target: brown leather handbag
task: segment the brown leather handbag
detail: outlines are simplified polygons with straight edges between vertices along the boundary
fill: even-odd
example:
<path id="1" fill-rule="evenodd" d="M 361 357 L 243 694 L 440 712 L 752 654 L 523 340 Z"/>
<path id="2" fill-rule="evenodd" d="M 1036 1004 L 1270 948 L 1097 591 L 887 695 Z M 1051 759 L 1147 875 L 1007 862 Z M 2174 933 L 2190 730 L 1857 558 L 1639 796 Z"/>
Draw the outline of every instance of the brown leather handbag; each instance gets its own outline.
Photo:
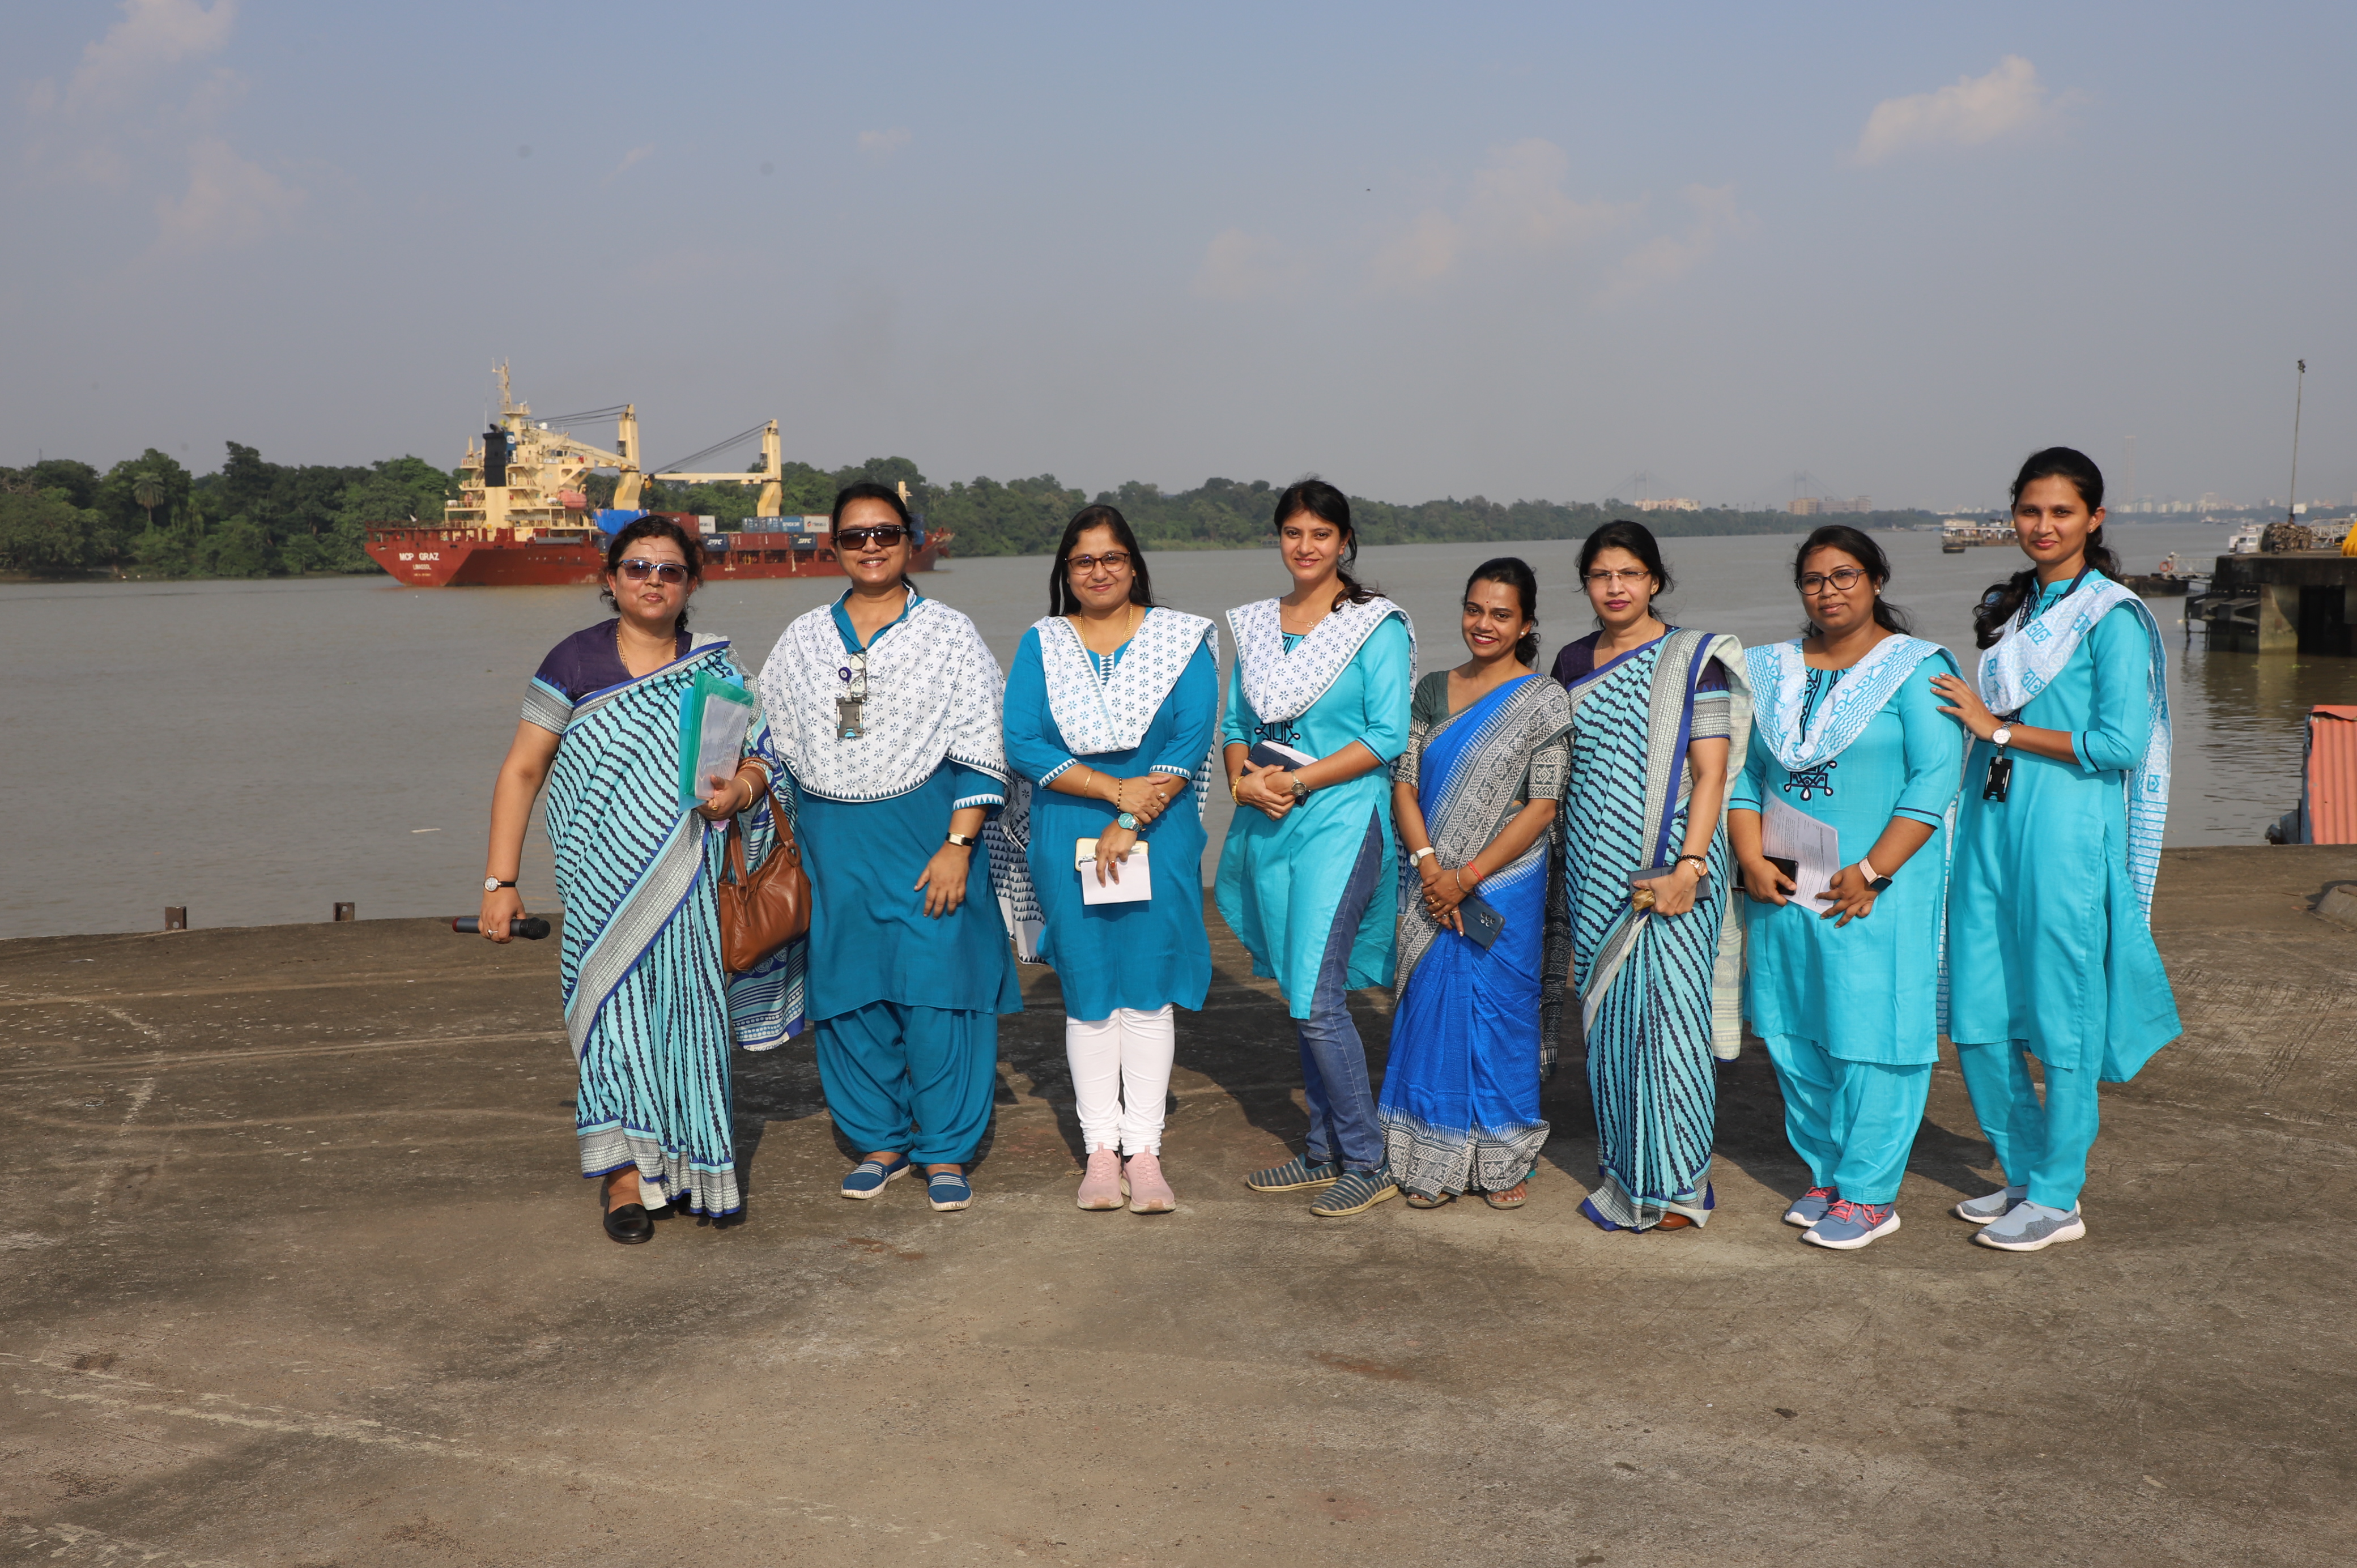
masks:
<path id="1" fill-rule="evenodd" d="M 784 944 L 805 936 L 810 929 L 812 891 L 793 832 L 772 786 L 767 789 L 774 832 L 772 848 L 759 867 L 748 872 L 742 824 L 733 816 L 727 827 L 729 877 L 716 887 L 725 972 L 738 975 L 757 968 Z"/>

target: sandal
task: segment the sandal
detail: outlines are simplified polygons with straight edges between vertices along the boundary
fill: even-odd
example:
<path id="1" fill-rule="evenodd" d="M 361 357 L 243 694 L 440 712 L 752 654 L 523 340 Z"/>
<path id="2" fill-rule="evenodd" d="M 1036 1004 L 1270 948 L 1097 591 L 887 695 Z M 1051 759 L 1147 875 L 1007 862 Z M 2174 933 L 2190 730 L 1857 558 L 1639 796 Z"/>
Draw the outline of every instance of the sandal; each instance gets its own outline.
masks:
<path id="1" fill-rule="evenodd" d="M 1493 1209 L 1509 1210 L 1522 1208 L 1527 1201 L 1526 1183 L 1517 1183 L 1513 1187 L 1501 1191 L 1485 1191 L 1482 1195 L 1485 1202 Z"/>
<path id="2" fill-rule="evenodd" d="M 1406 1189 L 1404 1194 L 1405 1203 L 1409 1208 L 1420 1209 L 1435 1209 L 1454 1202 L 1458 1195 L 1452 1192 L 1445 1192 L 1435 1195 L 1427 1195 Z"/>

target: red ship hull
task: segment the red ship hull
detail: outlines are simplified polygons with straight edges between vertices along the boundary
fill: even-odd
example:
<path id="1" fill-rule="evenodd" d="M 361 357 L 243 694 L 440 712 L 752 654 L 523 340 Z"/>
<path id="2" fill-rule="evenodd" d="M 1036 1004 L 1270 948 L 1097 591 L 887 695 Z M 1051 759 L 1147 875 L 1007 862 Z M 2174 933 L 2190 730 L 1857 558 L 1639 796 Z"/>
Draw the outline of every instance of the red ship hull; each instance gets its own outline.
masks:
<path id="1" fill-rule="evenodd" d="M 520 542 L 510 531 L 452 530 L 419 524 L 370 526 L 364 549 L 395 582 L 413 586 L 496 585 L 565 585 L 596 584 L 601 577 L 605 559 L 598 535 L 593 530 L 543 531 Z M 829 541 L 818 535 L 731 534 L 731 549 L 705 553 L 702 568 L 706 582 L 799 577 L 838 577 L 845 575 Z M 914 572 L 933 570 L 951 537 L 945 533 L 931 532 L 909 565 Z"/>

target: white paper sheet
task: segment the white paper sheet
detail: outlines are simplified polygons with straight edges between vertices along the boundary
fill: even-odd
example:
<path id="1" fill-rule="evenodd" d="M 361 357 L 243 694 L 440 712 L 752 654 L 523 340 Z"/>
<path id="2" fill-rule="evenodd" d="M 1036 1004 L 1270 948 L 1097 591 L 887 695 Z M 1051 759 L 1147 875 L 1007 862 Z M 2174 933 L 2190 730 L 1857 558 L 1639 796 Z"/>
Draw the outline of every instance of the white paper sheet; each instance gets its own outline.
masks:
<path id="1" fill-rule="evenodd" d="M 1797 863 L 1797 888 L 1789 897 L 1812 911 L 1822 912 L 1829 906 L 1817 896 L 1828 892 L 1831 877 L 1841 866 L 1837 831 L 1833 826 L 1801 812 L 1781 800 L 1770 799 L 1763 814 L 1762 839 L 1765 854 L 1792 859 Z"/>
<path id="2" fill-rule="evenodd" d="M 1076 839 L 1076 868 L 1079 873 L 1084 905 L 1150 901 L 1151 888 L 1147 843 L 1139 840 L 1118 865 L 1119 881 L 1099 885 L 1094 854 L 1098 841 L 1092 838 Z"/>

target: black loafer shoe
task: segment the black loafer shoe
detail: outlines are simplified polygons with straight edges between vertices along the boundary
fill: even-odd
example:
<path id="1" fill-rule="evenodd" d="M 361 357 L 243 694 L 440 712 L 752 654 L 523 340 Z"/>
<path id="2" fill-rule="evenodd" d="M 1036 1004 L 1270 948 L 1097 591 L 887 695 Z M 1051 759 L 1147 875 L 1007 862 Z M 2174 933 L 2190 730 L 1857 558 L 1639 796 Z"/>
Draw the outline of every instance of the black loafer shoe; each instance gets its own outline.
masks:
<path id="1" fill-rule="evenodd" d="M 604 1230 L 610 1239 L 619 1243 L 636 1244 L 651 1240 L 654 1229 L 651 1218 L 643 1205 L 633 1202 L 606 1211 L 603 1217 Z"/>

